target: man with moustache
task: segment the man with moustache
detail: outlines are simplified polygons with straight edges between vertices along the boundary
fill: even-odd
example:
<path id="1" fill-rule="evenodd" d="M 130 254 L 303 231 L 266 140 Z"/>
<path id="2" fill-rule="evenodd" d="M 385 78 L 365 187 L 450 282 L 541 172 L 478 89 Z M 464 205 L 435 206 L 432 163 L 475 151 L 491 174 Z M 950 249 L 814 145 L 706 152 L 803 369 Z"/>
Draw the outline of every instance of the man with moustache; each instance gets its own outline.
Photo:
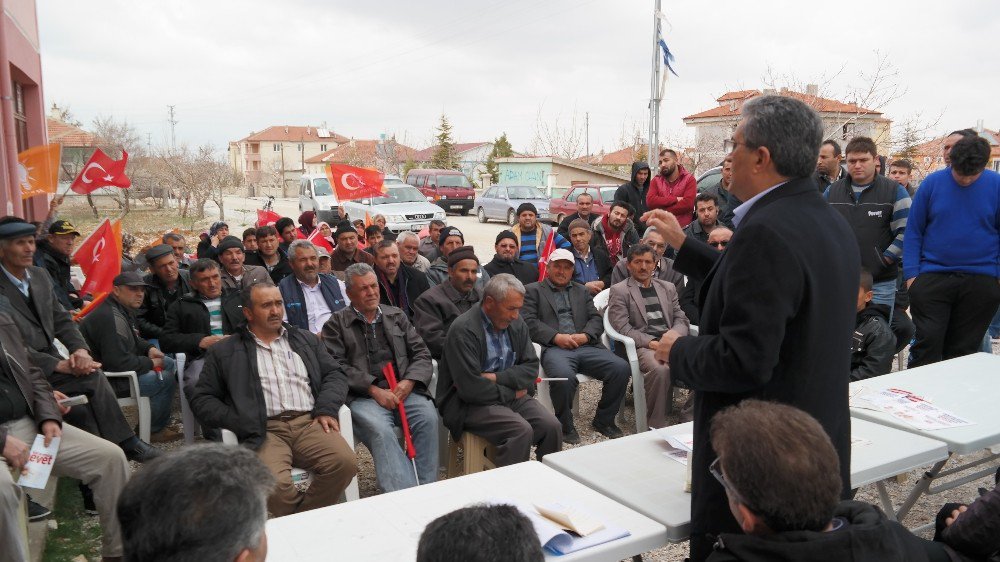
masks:
<path id="1" fill-rule="evenodd" d="M 659 173 L 652 179 L 647 197 L 647 205 L 649 209 L 662 209 L 671 213 L 675 216 L 682 227 L 686 226 L 691 222 L 697 193 L 697 184 L 695 178 L 680 164 L 677 152 L 671 149 L 662 149 L 659 154 Z"/>
<path id="2" fill-rule="evenodd" d="M 243 243 L 234 236 L 227 236 L 217 246 L 218 255 L 217 259 L 223 267 L 221 274 L 224 291 L 238 291 L 255 283 L 274 284 L 265 269 L 259 266 L 245 265 L 246 256 Z"/>
<path id="3" fill-rule="evenodd" d="M 447 337 L 448 331 L 454 319 L 480 302 L 481 296 L 476 287 L 479 265 L 479 260 L 471 246 L 462 246 L 449 254 L 449 276 L 447 281 L 434 286 L 419 297 L 413 304 L 414 312 L 413 321 L 424 340 L 434 359 L 440 360 Z"/>
<path id="4" fill-rule="evenodd" d="M 332 275 L 319 273 L 319 260 L 316 246 L 307 240 L 294 240 L 289 247 L 289 254 L 292 274 L 281 281 L 278 285 L 286 312 L 285 318 L 288 323 L 300 329 L 319 335 L 323 326 L 332 314 L 348 306 L 351 301 L 347 298 L 345 284 Z"/>
<path id="5" fill-rule="evenodd" d="M 538 281 L 539 273 L 537 265 L 521 261 L 518 257 L 518 249 L 517 236 L 509 230 L 503 230 L 497 236 L 495 242 L 495 255 L 493 260 L 482 267 L 492 276 L 504 273 L 512 275 L 525 285 Z"/>
<path id="6" fill-rule="evenodd" d="M 401 263 L 398 246 L 394 240 L 382 240 L 372 248 L 375 259 L 374 267 L 379 284 L 381 303 L 402 309 L 409 320 L 413 318 L 413 303 L 431 287 L 425 274 L 411 267 Z"/>

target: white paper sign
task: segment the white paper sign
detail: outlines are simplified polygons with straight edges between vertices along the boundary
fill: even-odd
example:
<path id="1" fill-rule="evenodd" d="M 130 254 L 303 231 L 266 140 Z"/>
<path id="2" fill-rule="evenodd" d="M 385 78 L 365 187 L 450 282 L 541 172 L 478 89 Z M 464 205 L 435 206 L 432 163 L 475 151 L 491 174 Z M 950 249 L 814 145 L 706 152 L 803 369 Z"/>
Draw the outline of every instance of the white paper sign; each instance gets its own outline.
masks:
<path id="1" fill-rule="evenodd" d="M 45 488 L 54 464 L 60 441 L 60 437 L 54 437 L 48 447 L 44 447 L 44 436 L 38 433 L 31 448 L 26 466 L 27 473 L 20 476 L 18 484 L 23 487 L 41 489 Z"/>

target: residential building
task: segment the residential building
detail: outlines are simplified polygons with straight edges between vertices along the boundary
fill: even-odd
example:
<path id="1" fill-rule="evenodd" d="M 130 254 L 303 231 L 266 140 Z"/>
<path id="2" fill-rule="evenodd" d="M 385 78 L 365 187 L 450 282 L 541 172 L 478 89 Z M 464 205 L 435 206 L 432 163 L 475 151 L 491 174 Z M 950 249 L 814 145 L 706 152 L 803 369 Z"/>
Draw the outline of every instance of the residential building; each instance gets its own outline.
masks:
<path id="1" fill-rule="evenodd" d="M 29 220 L 43 220 L 48 210 L 48 197 L 37 196 L 21 201 L 20 168 L 16 155 L 23 150 L 48 143 L 43 98 L 43 86 L 36 2 L 32 0 L 0 0 L 0 123 L 3 129 L 0 135 L 0 148 L 3 156 L 0 160 L 0 175 L 3 187 L 0 191 L 0 214 L 21 216 Z"/>
<path id="2" fill-rule="evenodd" d="M 47 131 L 49 142 L 57 142 L 62 145 L 61 154 L 61 162 L 60 183 L 73 181 L 91 156 L 97 144 L 97 138 L 92 134 L 75 125 L 63 121 L 64 114 L 54 103 L 46 120 Z"/>
<path id="3" fill-rule="evenodd" d="M 494 183 L 512 185 L 530 185 L 542 188 L 553 187 L 568 187 L 580 184 L 619 184 L 629 180 L 630 172 L 617 172 L 575 160 L 552 156 L 526 156 L 520 157 L 497 158 L 500 178 Z"/>
<path id="4" fill-rule="evenodd" d="M 458 163 L 458 169 L 477 185 L 481 182 L 481 176 L 485 171 L 485 163 L 494 146 L 494 142 L 474 142 L 470 143 L 457 143 L 453 145 Z M 414 160 L 418 167 L 432 167 L 430 163 L 439 145 L 435 145 L 425 149 L 417 151 L 414 155 Z M 492 178 L 492 183 L 497 183 L 496 178 Z"/>
<path id="5" fill-rule="evenodd" d="M 252 133 L 241 140 L 229 142 L 229 159 L 233 170 L 242 175 L 250 195 L 273 195 L 283 197 L 295 196 L 298 192 L 299 180 L 306 169 L 306 160 L 349 142 L 348 138 L 331 131 L 327 127 L 281 125 L 269 127 L 260 132 Z"/>
<path id="6" fill-rule="evenodd" d="M 402 177 L 404 168 L 407 162 L 413 160 L 417 150 L 397 142 L 394 137 L 387 140 L 361 140 L 351 139 L 346 143 L 305 160 L 306 173 L 313 174 L 324 174 L 328 163 L 347 164 L 358 167 L 375 168 L 385 173 Z"/>
<path id="7" fill-rule="evenodd" d="M 842 146 L 854 137 L 867 136 L 874 140 L 882 155 L 890 155 L 891 147 L 890 128 L 892 123 L 879 111 L 862 107 L 856 104 L 820 97 L 817 85 L 808 85 L 805 93 L 788 89 L 742 90 L 728 92 L 716 99 L 717 106 L 683 118 L 684 124 L 695 129 L 695 172 L 701 172 L 718 165 L 724 157 L 723 142 L 731 137 L 741 118 L 742 105 L 751 98 L 765 94 L 777 94 L 796 98 L 808 104 L 820 114 L 825 128 L 824 138 L 837 140 Z"/>

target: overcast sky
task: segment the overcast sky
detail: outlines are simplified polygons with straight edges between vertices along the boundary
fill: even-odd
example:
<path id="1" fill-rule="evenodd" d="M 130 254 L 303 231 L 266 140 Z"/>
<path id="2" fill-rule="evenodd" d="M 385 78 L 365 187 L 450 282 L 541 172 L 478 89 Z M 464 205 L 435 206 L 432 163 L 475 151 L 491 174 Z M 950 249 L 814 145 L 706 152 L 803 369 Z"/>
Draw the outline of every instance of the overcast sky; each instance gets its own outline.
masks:
<path id="1" fill-rule="evenodd" d="M 505 130 L 516 149 L 529 149 L 539 113 L 548 122 L 590 112 L 590 150 L 615 150 L 622 130 L 646 125 L 652 49 L 653 0 L 425 0 L 415 1 L 269 0 L 152 2 L 128 0 L 40 0 L 38 10 L 46 104 L 67 105 L 86 128 L 98 114 L 126 118 L 144 135 L 151 133 L 153 145 L 168 143 L 167 105 L 176 105 L 177 143 L 212 144 L 221 152 L 228 143 L 271 125 L 327 125 L 339 134 L 365 140 L 386 132 L 419 149 L 429 145 L 441 112 L 448 114 L 459 142 L 491 140 Z M 846 1 L 842 2 L 663 0 L 666 40 L 675 55 L 678 77 L 668 82 L 660 126 L 669 139 L 689 137 L 681 117 L 715 106 L 714 98 L 731 89 L 760 88 L 769 69 L 800 82 L 828 82 L 827 92 L 841 98 L 869 83 L 860 75 L 874 70 L 877 49 L 891 62 L 903 95 L 880 109 L 896 122 L 920 111 L 926 117 L 941 115 L 939 132 L 969 126 L 984 118 L 986 127 L 1000 129 L 997 37 L 1000 33 L 1000 14 L 992 3 L 964 0 L 941 3 Z"/>

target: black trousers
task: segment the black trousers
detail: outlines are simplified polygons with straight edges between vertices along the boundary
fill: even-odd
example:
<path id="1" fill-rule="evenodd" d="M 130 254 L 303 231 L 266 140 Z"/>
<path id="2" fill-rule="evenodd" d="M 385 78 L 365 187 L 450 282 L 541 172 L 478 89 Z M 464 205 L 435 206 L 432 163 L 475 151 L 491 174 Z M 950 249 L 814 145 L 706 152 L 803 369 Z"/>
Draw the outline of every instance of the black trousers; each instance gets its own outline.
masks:
<path id="1" fill-rule="evenodd" d="M 53 373 L 47 378 L 53 388 L 69 396 L 86 395 L 88 399 L 88 404 L 76 406 L 64 417 L 65 421 L 87 432 L 119 445 L 135 435 L 117 402 L 116 396 L 108 380 L 101 370 L 90 374 L 78 377 L 69 374 Z"/>
<path id="2" fill-rule="evenodd" d="M 1000 303 L 1000 284 L 996 277 L 963 273 L 923 273 L 916 278 L 909 290 L 911 305 L 910 309 L 916 329 L 916 341 L 911 350 L 912 358 L 908 366 L 915 367 L 974 353 L 979 350 L 985 333 Z"/>

